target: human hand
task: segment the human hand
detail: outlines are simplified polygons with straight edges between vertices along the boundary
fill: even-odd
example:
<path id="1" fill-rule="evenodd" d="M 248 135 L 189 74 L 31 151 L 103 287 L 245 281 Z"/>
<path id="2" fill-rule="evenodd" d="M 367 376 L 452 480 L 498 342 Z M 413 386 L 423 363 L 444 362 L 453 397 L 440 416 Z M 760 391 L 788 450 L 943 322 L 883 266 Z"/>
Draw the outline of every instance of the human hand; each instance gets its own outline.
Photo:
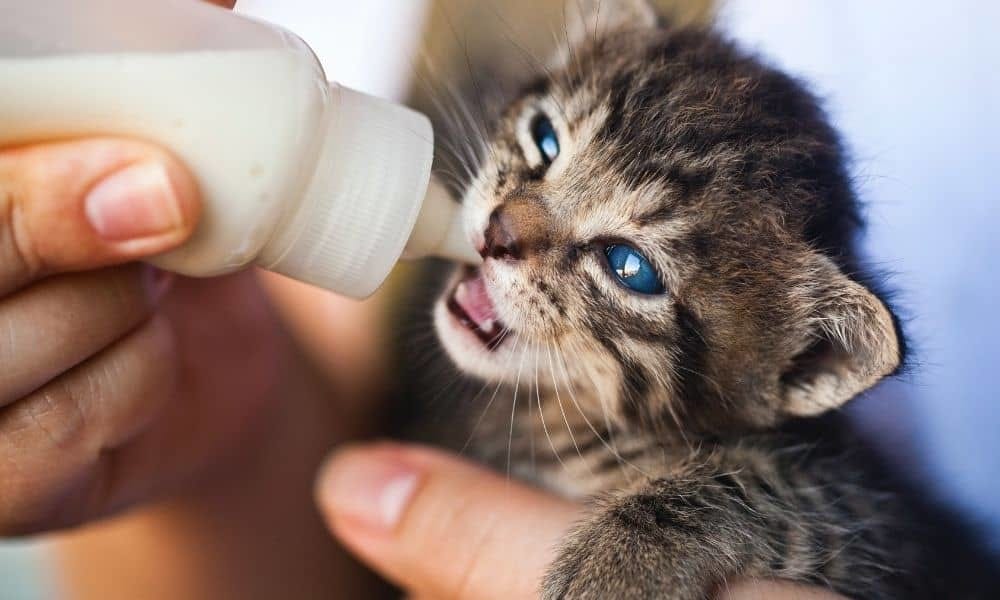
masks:
<path id="1" fill-rule="evenodd" d="M 178 246 L 192 232 L 199 214 L 198 188 L 183 167 L 165 152 L 136 141 L 93 139 L 0 149 L 0 483 L 0 536 L 31 533 L 80 524 L 174 490 L 235 452 L 247 438 L 262 429 L 288 346 L 250 272 L 209 281 L 181 280 L 134 261 Z"/>
<path id="2" fill-rule="evenodd" d="M 317 487 L 317 500 L 332 532 L 360 559 L 415 598 L 487 599 L 536 597 L 545 568 L 554 559 L 559 539 L 586 510 L 581 506 L 514 482 L 432 449 L 386 444 L 343 448 L 331 457 L 320 474 Z M 840 597 L 827 591 L 783 582 L 741 580 L 719 589 L 719 600 L 835 600 Z"/>

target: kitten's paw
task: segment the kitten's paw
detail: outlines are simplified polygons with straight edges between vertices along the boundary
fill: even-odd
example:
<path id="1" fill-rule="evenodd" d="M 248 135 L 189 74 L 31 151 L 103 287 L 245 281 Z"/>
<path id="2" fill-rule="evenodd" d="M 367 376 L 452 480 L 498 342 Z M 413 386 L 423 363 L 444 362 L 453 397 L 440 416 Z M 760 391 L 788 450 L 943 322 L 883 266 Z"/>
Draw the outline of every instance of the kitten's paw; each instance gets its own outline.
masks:
<path id="1" fill-rule="evenodd" d="M 542 583 L 542 597 L 548 600 L 563 599 L 599 599 L 612 598 L 628 600 L 662 599 L 683 600 L 704 598 L 709 588 L 705 556 L 700 556 L 690 535 L 675 530 L 658 516 L 655 507 L 643 502 L 635 502 L 633 497 L 613 502 L 588 521 L 580 525 L 570 534 Z"/>

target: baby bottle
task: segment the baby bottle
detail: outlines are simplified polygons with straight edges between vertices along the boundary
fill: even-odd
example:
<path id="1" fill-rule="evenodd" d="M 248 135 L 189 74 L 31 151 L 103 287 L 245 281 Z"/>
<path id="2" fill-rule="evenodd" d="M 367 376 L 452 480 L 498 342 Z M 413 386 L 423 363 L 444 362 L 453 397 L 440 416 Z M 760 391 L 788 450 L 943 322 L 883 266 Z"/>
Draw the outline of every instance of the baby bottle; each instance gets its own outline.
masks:
<path id="1" fill-rule="evenodd" d="M 377 289 L 401 255 L 416 257 L 432 254 L 473 262 L 478 258 L 462 234 L 456 205 L 439 186 L 429 185 L 434 135 L 427 117 L 411 110 L 329 82 L 309 46 L 288 31 L 202 2 L 187 0 L 0 0 L 0 145 L 96 135 L 130 136 L 158 143 L 183 160 L 198 182 L 205 207 L 197 231 L 185 245 L 150 261 L 163 268 L 191 276 L 217 276 L 252 264 L 350 296 L 365 297 Z"/>

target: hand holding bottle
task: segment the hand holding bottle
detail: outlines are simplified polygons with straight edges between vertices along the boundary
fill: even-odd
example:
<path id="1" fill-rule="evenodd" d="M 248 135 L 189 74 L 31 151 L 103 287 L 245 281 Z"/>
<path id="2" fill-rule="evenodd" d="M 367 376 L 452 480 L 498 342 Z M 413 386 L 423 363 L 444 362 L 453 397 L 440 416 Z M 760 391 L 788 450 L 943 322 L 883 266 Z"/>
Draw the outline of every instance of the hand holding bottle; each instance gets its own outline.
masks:
<path id="1" fill-rule="evenodd" d="M 178 247 L 194 230 L 200 211 L 198 188 L 183 166 L 166 152 L 139 142 L 107 138 L 0 148 L 0 480 L 5 491 L 0 497 L 0 535 L 42 531 L 82 523 L 176 488 L 226 455 L 254 431 L 273 392 L 282 353 L 288 347 L 250 273 L 214 280 L 178 283 L 168 297 L 172 276 L 133 261 Z"/>
<path id="2" fill-rule="evenodd" d="M 257 265 L 353 296 L 367 296 L 380 284 L 405 248 L 412 257 L 432 251 L 477 260 L 460 227 L 455 204 L 436 187 L 425 203 L 433 144 L 428 119 L 407 109 L 328 83 L 309 47 L 287 31 L 188 0 L 163 0 L 156 2 L 43 0 L 11 4 L 10 18 L 0 24 L 0 229 L 0 344 L 0 409 L 0 480 L 16 491 L 0 500 L 0 532 L 33 531 L 82 521 L 151 495 L 167 479 L 184 478 L 159 462 L 175 462 L 191 471 L 217 455 L 275 393 L 273 381 L 285 345 L 246 265 Z M 184 281 L 178 303 L 163 297 L 170 277 L 150 267 L 120 264 L 145 259 L 171 271 L 198 276 L 236 275 L 212 281 Z M 176 429 L 146 444 L 137 441 L 163 421 Z M 45 140 L 83 138 L 94 133 L 121 137 L 57 143 Z M 166 152 L 124 138 L 153 141 Z"/>

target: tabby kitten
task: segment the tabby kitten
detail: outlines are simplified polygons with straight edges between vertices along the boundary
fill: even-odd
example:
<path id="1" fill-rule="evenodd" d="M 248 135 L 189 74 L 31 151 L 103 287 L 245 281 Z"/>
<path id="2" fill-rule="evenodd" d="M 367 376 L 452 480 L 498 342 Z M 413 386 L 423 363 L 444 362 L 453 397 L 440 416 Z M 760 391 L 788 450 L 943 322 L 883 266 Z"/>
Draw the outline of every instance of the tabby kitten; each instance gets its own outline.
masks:
<path id="1" fill-rule="evenodd" d="M 941 540 L 922 530 L 927 511 L 895 492 L 895 485 L 839 418 L 836 410 L 902 365 L 904 342 L 892 312 L 859 274 L 851 243 L 861 222 L 840 142 L 812 96 L 796 81 L 751 57 L 710 31 L 671 28 L 643 0 L 569 0 L 568 46 L 543 76 L 521 90 L 491 125 L 486 149 L 463 197 L 467 231 L 485 260 L 480 268 L 459 268 L 433 309 L 438 336 L 455 365 L 488 384 L 475 403 L 513 397 L 513 407 L 462 432 L 480 458 L 571 498 L 591 498 L 589 516 L 567 536 L 541 587 L 545 598 L 704 598 L 737 577 L 781 578 L 820 585 L 857 598 L 941 597 L 927 545 Z"/>

